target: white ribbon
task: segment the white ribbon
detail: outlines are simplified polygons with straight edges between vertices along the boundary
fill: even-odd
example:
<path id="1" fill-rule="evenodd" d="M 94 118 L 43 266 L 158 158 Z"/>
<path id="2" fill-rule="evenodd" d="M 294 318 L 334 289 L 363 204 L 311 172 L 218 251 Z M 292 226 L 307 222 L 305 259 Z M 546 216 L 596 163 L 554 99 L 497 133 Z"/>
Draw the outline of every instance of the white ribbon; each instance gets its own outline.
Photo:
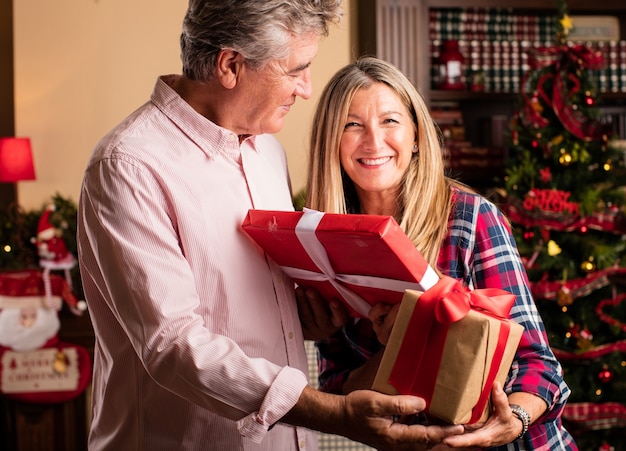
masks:
<path id="1" fill-rule="evenodd" d="M 350 307 L 366 318 L 371 305 L 355 292 L 346 287 L 343 283 L 365 287 L 376 288 L 402 293 L 407 289 L 425 291 L 436 283 L 439 278 L 435 271 L 429 266 L 419 284 L 418 283 L 372 276 L 336 274 L 330 263 L 325 249 L 315 234 L 315 232 L 325 213 L 305 208 L 304 212 L 295 229 L 296 236 L 311 259 L 322 272 L 316 272 L 293 267 L 283 266 L 282 270 L 294 279 L 317 281 L 327 281 L 339 292 Z"/>

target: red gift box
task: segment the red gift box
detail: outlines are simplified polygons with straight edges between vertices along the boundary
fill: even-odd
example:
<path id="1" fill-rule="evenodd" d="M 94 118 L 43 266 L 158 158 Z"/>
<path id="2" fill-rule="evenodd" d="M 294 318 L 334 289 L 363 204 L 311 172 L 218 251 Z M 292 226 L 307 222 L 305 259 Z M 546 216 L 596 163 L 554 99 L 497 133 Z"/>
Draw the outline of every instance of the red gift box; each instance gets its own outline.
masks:
<path id="1" fill-rule="evenodd" d="M 391 216 L 332 214 L 306 209 L 296 212 L 261 210 L 250 210 L 242 225 L 244 231 L 300 286 L 316 288 L 326 299 L 342 299 L 354 317 L 366 317 L 371 306 L 379 302 L 400 303 L 406 289 L 426 291 L 440 279 Z"/>

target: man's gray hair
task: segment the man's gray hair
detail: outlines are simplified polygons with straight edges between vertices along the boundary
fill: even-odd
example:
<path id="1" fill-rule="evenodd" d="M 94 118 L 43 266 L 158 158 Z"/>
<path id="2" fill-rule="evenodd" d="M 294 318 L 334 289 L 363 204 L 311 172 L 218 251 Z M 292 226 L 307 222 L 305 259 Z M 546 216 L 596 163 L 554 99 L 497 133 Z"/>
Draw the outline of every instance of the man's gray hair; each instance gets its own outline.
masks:
<path id="1" fill-rule="evenodd" d="M 188 9 L 184 19 L 181 37 L 181 54 L 184 75 L 194 81 L 208 81 L 214 72 L 217 54 L 222 49 L 235 50 L 244 56 L 247 64 L 256 69 L 262 67 L 271 60 L 288 57 L 290 37 L 314 33 L 321 37 L 329 35 L 329 23 L 338 23 L 342 15 L 341 0 L 190 0 Z"/>

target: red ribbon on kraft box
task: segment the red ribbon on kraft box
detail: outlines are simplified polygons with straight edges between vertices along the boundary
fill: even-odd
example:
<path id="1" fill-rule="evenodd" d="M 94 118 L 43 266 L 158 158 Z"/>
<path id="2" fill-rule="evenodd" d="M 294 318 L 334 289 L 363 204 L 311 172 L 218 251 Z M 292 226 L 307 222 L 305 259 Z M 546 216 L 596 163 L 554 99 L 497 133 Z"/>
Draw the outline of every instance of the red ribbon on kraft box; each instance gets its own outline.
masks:
<path id="1" fill-rule="evenodd" d="M 429 412 L 449 422 L 473 423 L 484 419 L 493 383 L 500 378 L 502 383 L 508 369 L 503 364 L 509 367 L 514 353 L 510 347 L 517 348 L 523 328 L 507 318 L 515 299 L 514 295 L 499 289 L 486 289 L 470 290 L 455 279 L 445 276 L 433 287 L 419 295 L 408 320 L 408 326 L 402 331 L 401 344 L 393 351 L 398 353 L 392 358 L 393 362 L 387 381 L 398 393 L 415 395 L 425 399 Z M 480 387 L 476 388 L 474 383 L 464 396 L 476 395 L 477 399 L 472 401 L 471 415 L 444 412 L 443 414 L 434 409 L 432 403 L 437 386 L 449 332 L 453 324 L 458 323 L 469 316 L 473 318 L 494 318 L 499 325 L 495 344 L 492 337 L 490 363 L 478 362 L 489 366 L 480 368 L 477 378 Z M 489 326 L 482 332 L 476 331 L 477 341 L 489 340 Z M 463 378 L 477 377 L 467 368 L 463 368 Z M 481 337 L 486 333 L 488 338 Z"/>

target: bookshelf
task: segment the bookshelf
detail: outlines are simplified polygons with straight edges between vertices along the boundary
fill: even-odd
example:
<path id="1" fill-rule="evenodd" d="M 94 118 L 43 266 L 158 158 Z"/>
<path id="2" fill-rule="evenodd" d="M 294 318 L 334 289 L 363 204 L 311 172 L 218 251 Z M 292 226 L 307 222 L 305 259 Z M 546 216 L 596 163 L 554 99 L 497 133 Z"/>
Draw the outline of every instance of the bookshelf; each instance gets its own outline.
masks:
<path id="1" fill-rule="evenodd" d="M 476 151 L 473 159 L 464 158 L 465 162 L 473 162 L 481 166 L 459 165 L 451 167 L 451 173 L 479 190 L 500 184 L 507 152 L 498 141 L 494 144 L 494 127 L 502 127 L 502 117 L 511 117 L 516 107 L 520 78 L 525 70 L 524 51 L 528 46 L 552 42 L 558 2 L 552 0 L 360 0 L 357 11 L 359 54 L 374 54 L 398 66 L 417 87 L 433 110 L 455 106 L 460 112 L 465 133 L 461 149 L 468 153 L 468 145 Z M 567 4 L 570 16 L 585 16 L 591 19 L 609 16 L 619 30 L 618 39 L 613 42 L 595 41 L 591 44 L 606 51 L 605 61 L 609 56 L 609 45 L 613 46 L 619 59 L 613 61 L 615 71 L 613 81 L 609 72 L 603 74 L 599 103 L 600 109 L 606 109 L 606 120 L 614 124 L 616 132 L 626 134 L 626 57 L 622 56 L 619 64 L 620 43 L 626 55 L 626 3 L 622 0 L 569 0 Z M 444 39 L 458 39 L 464 58 L 464 72 L 466 88 L 461 90 L 437 90 L 437 54 Z M 483 90 L 478 92 L 471 91 L 469 82 L 473 71 L 480 71 L 485 81 Z"/>

